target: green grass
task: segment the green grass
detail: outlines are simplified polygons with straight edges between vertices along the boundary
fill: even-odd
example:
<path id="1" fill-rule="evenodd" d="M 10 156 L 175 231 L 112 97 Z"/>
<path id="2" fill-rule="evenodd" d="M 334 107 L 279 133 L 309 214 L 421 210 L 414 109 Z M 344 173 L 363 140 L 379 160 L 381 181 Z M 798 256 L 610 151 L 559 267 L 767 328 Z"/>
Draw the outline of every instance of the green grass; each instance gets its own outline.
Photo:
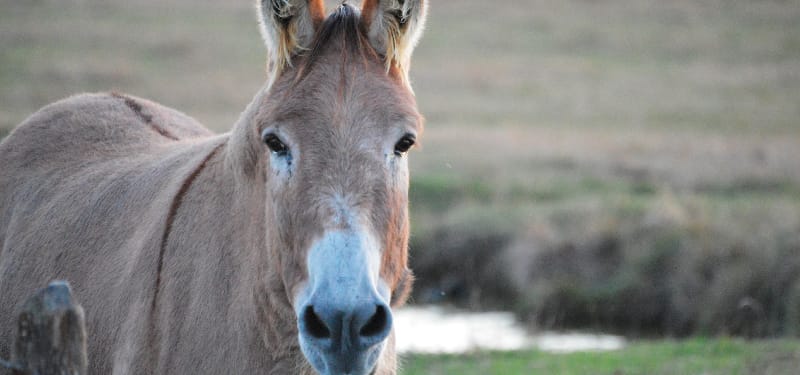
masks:
<path id="1" fill-rule="evenodd" d="M 464 355 L 412 355 L 405 358 L 402 374 L 407 375 L 423 374 L 427 375 L 448 374 L 468 375 L 473 374 L 513 374 L 606 375 L 694 375 L 781 374 L 790 375 L 795 374 L 800 363 L 800 341 L 748 341 L 725 339 L 696 339 L 687 341 L 636 342 L 622 350 L 607 352 L 585 352 L 565 354 L 553 354 L 536 351 L 502 352 L 483 352 Z"/>

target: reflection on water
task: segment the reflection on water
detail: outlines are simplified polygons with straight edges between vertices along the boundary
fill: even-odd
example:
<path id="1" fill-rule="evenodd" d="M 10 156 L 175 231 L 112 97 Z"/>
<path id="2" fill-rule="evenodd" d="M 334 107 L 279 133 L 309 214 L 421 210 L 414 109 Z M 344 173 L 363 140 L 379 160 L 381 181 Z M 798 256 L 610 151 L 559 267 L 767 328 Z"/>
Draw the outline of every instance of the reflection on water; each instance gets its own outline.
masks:
<path id="1" fill-rule="evenodd" d="M 497 312 L 473 313 L 433 306 L 399 308 L 394 314 L 397 336 L 398 352 L 439 353 L 461 353 L 476 350 L 511 350 L 531 348 L 552 352 L 560 352 L 614 350 L 622 348 L 625 343 L 623 338 L 617 336 L 589 334 L 544 332 L 536 335 L 530 335 L 515 320 L 511 313 Z"/>

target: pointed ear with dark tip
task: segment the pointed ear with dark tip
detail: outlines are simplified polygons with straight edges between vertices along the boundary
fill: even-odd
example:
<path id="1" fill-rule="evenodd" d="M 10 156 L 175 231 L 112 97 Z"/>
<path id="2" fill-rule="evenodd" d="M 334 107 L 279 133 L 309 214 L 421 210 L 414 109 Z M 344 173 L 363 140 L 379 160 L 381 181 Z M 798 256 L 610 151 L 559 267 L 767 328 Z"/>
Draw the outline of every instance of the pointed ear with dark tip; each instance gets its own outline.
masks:
<path id="1" fill-rule="evenodd" d="M 408 83 L 408 70 L 412 53 L 422 33 L 427 13 L 427 0 L 365 0 L 362 6 L 362 22 L 365 29 L 368 33 L 369 41 L 378 53 L 384 56 L 388 70 L 393 66 L 398 67 L 402 73 L 404 81 Z"/>
<path id="2" fill-rule="evenodd" d="M 308 48 L 313 38 L 316 29 L 325 19 L 324 0 L 257 0 L 258 15 L 261 33 L 268 50 L 268 59 L 267 64 L 270 75 L 270 80 L 274 80 L 286 67 L 291 65 L 291 57 L 300 51 Z"/>

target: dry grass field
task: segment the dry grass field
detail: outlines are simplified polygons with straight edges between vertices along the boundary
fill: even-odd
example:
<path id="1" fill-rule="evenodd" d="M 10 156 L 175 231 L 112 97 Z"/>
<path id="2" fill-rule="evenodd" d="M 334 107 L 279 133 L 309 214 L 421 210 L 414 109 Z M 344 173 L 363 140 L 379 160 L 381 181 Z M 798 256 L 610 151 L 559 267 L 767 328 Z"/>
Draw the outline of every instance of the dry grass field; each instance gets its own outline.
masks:
<path id="1" fill-rule="evenodd" d="M 477 308 L 500 305 L 541 326 L 610 328 L 628 333 L 727 333 L 765 335 L 800 332 L 800 133 L 800 3 L 792 0 L 735 1 L 581 0 L 441 1 L 432 1 L 428 29 L 415 54 L 411 77 L 427 124 L 421 147 L 412 157 L 413 260 L 420 276 L 415 301 L 449 300 Z M 150 98 L 188 113 L 218 132 L 226 131 L 265 79 L 264 52 L 250 1 L 157 0 L 0 0 L 0 136 L 44 104 L 78 92 L 115 90 Z"/>

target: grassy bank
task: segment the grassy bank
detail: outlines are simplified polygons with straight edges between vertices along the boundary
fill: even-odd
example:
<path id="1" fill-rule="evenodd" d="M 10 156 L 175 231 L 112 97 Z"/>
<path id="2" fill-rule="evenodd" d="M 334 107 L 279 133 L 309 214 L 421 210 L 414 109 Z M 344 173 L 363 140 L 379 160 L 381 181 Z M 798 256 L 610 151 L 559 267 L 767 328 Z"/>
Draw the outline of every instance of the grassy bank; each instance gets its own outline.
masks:
<path id="1" fill-rule="evenodd" d="M 540 327 L 557 328 L 589 327 L 632 335 L 649 334 L 687 335 L 693 333 L 765 336 L 800 333 L 800 199 L 794 175 L 787 170 L 768 177 L 765 169 L 752 169 L 764 175 L 748 177 L 730 161 L 697 158 L 717 166 L 700 165 L 675 171 L 684 178 L 629 175 L 621 168 L 608 167 L 608 174 L 602 177 L 604 166 L 595 161 L 571 161 L 558 163 L 558 170 L 543 166 L 518 171 L 517 178 L 529 172 L 532 183 L 508 187 L 486 184 L 485 180 L 459 181 L 448 185 L 437 178 L 422 181 L 421 190 L 430 196 L 442 195 L 442 199 L 432 199 L 433 211 L 414 205 L 416 233 L 412 242 L 412 264 L 419 276 L 414 297 L 421 302 L 454 301 L 464 306 L 478 309 L 488 307 L 516 310 L 522 319 Z M 729 182 L 706 181 L 705 167 L 719 170 L 713 178 Z M 786 150 L 785 161 L 796 157 L 795 152 Z M 599 152 L 595 155 L 602 161 L 607 155 Z"/>
<path id="2" fill-rule="evenodd" d="M 534 351 L 477 353 L 466 355 L 412 355 L 405 358 L 403 375 L 472 374 L 502 374 L 623 375 L 672 375 L 676 374 L 693 375 L 743 375 L 747 374 L 770 375 L 795 375 L 800 361 L 800 341 L 758 341 L 750 342 L 726 339 L 716 340 L 695 339 L 688 341 L 638 342 L 620 351 L 561 354 L 553 354 Z"/>

